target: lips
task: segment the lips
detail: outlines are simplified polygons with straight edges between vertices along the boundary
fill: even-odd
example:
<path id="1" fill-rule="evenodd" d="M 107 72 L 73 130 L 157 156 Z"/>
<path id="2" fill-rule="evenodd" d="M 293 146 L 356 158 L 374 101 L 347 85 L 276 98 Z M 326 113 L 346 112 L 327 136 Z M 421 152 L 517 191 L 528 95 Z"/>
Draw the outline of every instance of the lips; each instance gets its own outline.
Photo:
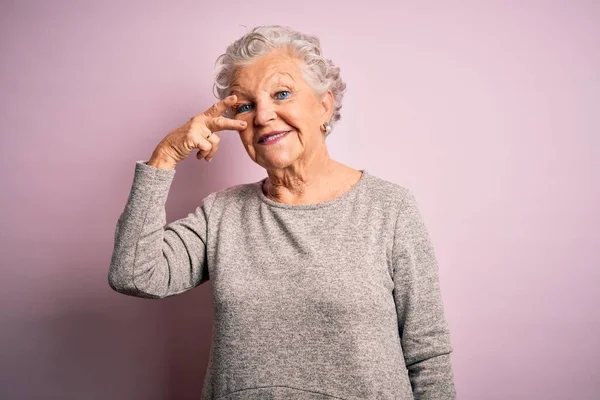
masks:
<path id="1" fill-rule="evenodd" d="M 258 141 L 259 144 L 266 144 L 275 141 L 280 138 L 284 136 L 291 131 L 273 131 L 268 133 L 261 135 Z"/>

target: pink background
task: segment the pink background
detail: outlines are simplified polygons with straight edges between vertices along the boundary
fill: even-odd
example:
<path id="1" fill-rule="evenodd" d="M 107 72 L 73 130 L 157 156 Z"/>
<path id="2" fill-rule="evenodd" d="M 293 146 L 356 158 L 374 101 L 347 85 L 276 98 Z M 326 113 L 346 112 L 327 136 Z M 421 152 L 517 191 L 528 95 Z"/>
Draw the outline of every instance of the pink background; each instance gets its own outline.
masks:
<path id="1" fill-rule="evenodd" d="M 340 66 L 348 87 L 340 123 L 328 141 L 333 158 L 410 188 L 415 193 L 436 248 L 447 316 L 452 333 L 455 380 L 460 399 L 600 399 L 600 272 L 600 161 L 600 1 L 571 1 L 337 2 L 305 0 L 298 2 L 266 1 L 5 1 L 0 2 L 0 107 L 2 186 L 1 229 L 0 399 L 195 399 L 200 394 L 210 344 L 212 307 L 210 283 L 163 302 L 137 299 L 113 293 L 106 282 L 115 224 L 129 193 L 135 161 L 148 158 L 158 141 L 172 129 L 212 104 L 212 67 L 217 56 L 248 27 L 270 23 L 284 24 L 320 36 L 325 54 Z M 263 171 L 249 160 L 235 133 L 223 132 L 221 150 L 211 165 L 190 158 L 179 166 L 168 203 L 168 220 L 185 216 L 211 191 L 263 178 Z"/>

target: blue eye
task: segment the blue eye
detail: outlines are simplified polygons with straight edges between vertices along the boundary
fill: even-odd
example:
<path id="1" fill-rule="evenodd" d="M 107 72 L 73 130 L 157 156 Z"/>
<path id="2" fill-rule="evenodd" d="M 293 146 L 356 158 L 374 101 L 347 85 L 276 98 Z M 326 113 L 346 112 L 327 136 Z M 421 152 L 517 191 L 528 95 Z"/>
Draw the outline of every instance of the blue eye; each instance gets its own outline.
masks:
<path id="1" fill-rule="evenodd" d="M 238 106 L 233 110 L 237 113 L 240 113 L 248 111 L 251 109 L 251 104 L 242 104 Z"/>
<path id="2" fill-rule="evenodd" d="M 286 90 L 282 91 L 280 91 L 276 93 L 275 97 L 279 100 L 283 100 L 289 97 L 290 94 L 291 96 L 291 92 Z"/>

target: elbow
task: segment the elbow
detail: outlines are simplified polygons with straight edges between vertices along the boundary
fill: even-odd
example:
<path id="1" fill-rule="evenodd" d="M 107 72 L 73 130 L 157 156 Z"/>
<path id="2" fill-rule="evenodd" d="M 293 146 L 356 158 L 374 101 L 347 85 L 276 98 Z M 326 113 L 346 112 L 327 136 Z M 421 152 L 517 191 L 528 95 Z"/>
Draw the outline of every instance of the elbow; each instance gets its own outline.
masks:
<path id="1" fill-rule="evenodd" d="M 118 270 L 111 266 L 108 276 L 108 284 L 111 289 L 118 293 L 134 297 L 152 299 L 159 299 L 167 297 L 154 291 L 144 290 L 137 285 L 133 277 L 128 278 L 119 273 Z"/>
<path id="2" fill-rule="evenodd" d="M 109 287 L 118 293 L 135 296 L 137 292 L 134 284 L 132 280 L 126 279 L 123 275 L 119 273 L 118 269 L 114 268 L 112 264 L 108 274 L 108 281 Z"/>
<path id="3" fill-rule="evenodd" d="M 124 294 L 128 294 L 133 293 L 134 289 L 133 285 L 128 285 L 126 281 L 120 277 L 118 275 L 115 270 L 111 268 L 108 275 L 108 281 L 109 287 L 115 291 L 115 292 Z"/>

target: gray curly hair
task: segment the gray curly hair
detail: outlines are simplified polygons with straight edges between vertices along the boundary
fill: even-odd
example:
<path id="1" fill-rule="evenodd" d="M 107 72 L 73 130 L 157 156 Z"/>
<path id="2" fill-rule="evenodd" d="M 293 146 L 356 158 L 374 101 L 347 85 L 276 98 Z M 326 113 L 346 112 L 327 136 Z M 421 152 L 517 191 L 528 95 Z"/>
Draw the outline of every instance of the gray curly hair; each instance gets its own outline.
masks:
<path id="1" fill-rule="evenodd" d="M 257 26 L 228 46 L 224 54 L 220 55 L 215 62 L 215 67 L 213 91 L 216 97 L 222 100 L 229 95 L 229 89 L 232 79 L 239 68 L 248 65 L 265 54 L 275 49 L 286 48 L 292 51 L 301 62 L 300 66 L 304 78 L 315 93 L 319 95 L 331 90 L 334 97 L 334 112 L 329 122 L 332 128 L 341 117 L 340 110 L 342 106 L 342 101 L 346 85 L 341 79 L 339 67 L 335 66 L 332 61 L 323 57 L 319 39 L 315 36 L 304 34 L 285 26 L 277 25 Z"/>

